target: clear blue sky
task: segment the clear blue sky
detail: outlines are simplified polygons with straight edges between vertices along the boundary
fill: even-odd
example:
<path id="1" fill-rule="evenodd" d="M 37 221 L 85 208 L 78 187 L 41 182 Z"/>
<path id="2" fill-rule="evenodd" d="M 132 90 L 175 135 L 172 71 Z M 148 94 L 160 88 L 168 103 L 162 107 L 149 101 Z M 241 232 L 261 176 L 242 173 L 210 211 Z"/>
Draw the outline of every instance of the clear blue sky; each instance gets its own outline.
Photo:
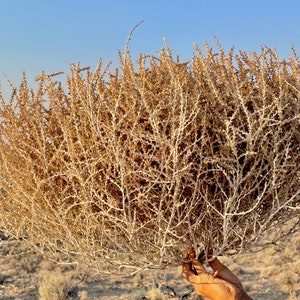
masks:
<path id="1" fill-rule="evenodd" d="M 25 70 L 30 87 L 35 87 L 34 78 L 43 70 L 47 73 L 62 71 L 68 73 L 70 62 L 79 62 L 83 66 L 95 67 L 99 58 L 103 58 L 104 63 L 111 61 L 117 66 L 118 50 L 124 50 L 127 37 L 130 31 L 140 20 L 145 22 L 137 28 L 130 43 L 130 49 L 134 58 L 139 53 L 155 54 L 165 45 L 163 40 L 165 36 L 174 55 L 179 55 L 183 61 L 187 60 L 192 57 L 194 41 L 201 47 L 206 40 L 211 46 L 215 45 L 213 36 L 216 35 L 226 50 L 234 44 L 237 50 L 254 51 L 259 51 L 262 44 L 272 47 L 276 47 L 281 58 L 285 58 L 290 52 L 291 44 L 295 45 L 296 50 L 300 54 L 300 0 L 294 0 L 152 0 L 7 0 L 0 0 L 0 78 L 1 88 L 5 98 L 8 94 L 6 81 L 3 73 L 18 87 Z"/>

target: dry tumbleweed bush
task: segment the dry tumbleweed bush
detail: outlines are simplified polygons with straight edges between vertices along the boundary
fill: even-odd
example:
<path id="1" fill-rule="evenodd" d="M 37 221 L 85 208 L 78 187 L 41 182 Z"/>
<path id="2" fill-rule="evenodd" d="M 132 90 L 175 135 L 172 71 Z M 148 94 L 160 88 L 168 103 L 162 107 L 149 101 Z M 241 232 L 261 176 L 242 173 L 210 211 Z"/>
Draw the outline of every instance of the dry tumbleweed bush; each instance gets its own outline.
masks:
<path id="1" fill-rule="evenodd" d="M 300 114 L 300 63 L 294 50 L 287 61 L 280 61 L 275 50 L 263 48 L 261 53 L 225 53 L 219 44 L 217 54 L 207 45 L 205 56 L 196 45 L 194 55 L 189 63 L 173 61 L 170 49 L 162 50 L 158 57 L 141 55 L 134 66 L 128 54 L 120 57 L 120 69 L 113 73 L 99 64 L 94 72 L 73 64 L 67 79 L 67 93 L 51 74 L 39 76 L 39 87 L 36 92 L 28 89 L 25 77 L 19 89 L 15 89 L 8 104 L 2 99 L 0 115 L 1 145 L 1 177 L 1 227 L 9 236 L 26 237 L 35 245 L 69 259 L 102 266 L 105 261 L 114 266 L 126 265 L 132 267 L 164 266 L 178 262 L 183 251 L 189 246 L 202 247 L 212 243 L 218 253 L 227 253 L 232 250 L 239 251 L 248 248 L 271 226 L 277 227 L 277 238 L 294 230 L 299 223 L 300 176 Z"/>

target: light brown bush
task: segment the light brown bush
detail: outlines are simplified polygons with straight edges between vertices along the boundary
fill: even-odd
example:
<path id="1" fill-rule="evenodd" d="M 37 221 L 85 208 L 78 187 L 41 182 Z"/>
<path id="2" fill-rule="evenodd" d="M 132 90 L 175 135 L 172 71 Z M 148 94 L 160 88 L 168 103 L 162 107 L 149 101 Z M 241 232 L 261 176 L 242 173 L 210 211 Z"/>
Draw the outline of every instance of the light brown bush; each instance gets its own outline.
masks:
<path id="1" fill-rule="evenodd" d="M 167 298 L 167 296 L 162 293 L 159 288 L 153 287 L 147 291 L 146 295 L 147 299 L 152 300 L 166 300 Z"/>
<path id="2" fill-rule="evenodd" d="M 63 300 L 67 299 L 69 294 L 74 288 L 74 283 L 72 282 L 61 273 L 59 272 L 52 272 L 54 273 L 49 273 L 41 282 L 39 288 L 39 295 L 41 300 Z"/>
<path id="3" fill-rule="evenodd" d="M 175 264 L 179 262 L 182 253 L 189 245 L 198 248 L 213 244 L 217 253 L 225 253 L 233 249 L 237 251 L 250 247 L 270 226 L 277 228 L 273 240 L 295 229 L 299 221 L 300 132 L 299 127 L 300 75 L 299 60 L 295 52 L 285 61 L 280 61 L 275 50 L 262 48 L 261 53 L 225 53 L 219 44 L 216 53 L 207 44 L 205 56 L 196 45 L 195 53 L 189 63 L 180 63 L 173 59 L 170 49 L 162 49 L 158 57 L 141 55 L 134 65 L 127 50 L 125 56 L 120 55 L 120 68 L 113 73 L 99 63 L 94 72 L 73 64 L 67 79 L 67 91 L 50 75 L 41 74 L 37 91 L 28 89 L 25 75 L 20 88 L 14 90 L 9 102 L 2 100 L 0 112 L 0 181 L 1 191 L 0 226 L 9 236 L 26 237 L 34 244 L 67 260 L 72 259 L 90 264 L 99 263 L 99 270 L 110 272 L 119 265 L 137 268 Z M 112 269 L 103 270 L 103 262 L 110 262 Z"/>

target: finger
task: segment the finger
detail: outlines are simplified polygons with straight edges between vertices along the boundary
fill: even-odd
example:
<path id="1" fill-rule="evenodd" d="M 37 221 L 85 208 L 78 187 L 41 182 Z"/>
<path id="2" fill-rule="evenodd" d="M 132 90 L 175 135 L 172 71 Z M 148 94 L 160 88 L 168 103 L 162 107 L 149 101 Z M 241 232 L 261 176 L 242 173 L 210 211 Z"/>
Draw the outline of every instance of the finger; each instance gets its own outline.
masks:
<path id="1" fill-rule="evenodd" d="M 198 279 L 197 273 L 193 270 L 191 266 L 185 266 L 184 264 L 182 271 L 182 275 L 185 279 L 191 283 L 193 283 L 197 282 L 197 277 Z"/>
<path id="2" fill-rule="evenodd" d="M 207 258 L 208 260 L 212 259 L 213 255 L 213 250 L 210 246 L 207 251 Z"/>
<path id="3" fill-rule="evenodd" d="M 185 271 L 192 271 L 193 269 L 193 267 L 192 262 L 183 262 L 182 265 L 182 270 Z"/>
<path id="4" fill-rule="evenodd" d="M 192 262 L 192 266 L 198 275 L 202 273 L 207 273 L 205 268 L 202 263 L 198 260 L 193 260 Z"/>
<path id="5" fill-rule="evenodd" d="M 218 276 L 219 278 L 218 274 L 219 276 L 219 271 L 218 270 L 213 273 L 213 277 L 217 278 Z"/>
<path id="6" fill-rule="evenodd" d="M 196 257 L 196 253 L 194 249 L 195 248 L 189 248 L 185 255 L 186 260 L 187 259 L 195 259 Z"/>

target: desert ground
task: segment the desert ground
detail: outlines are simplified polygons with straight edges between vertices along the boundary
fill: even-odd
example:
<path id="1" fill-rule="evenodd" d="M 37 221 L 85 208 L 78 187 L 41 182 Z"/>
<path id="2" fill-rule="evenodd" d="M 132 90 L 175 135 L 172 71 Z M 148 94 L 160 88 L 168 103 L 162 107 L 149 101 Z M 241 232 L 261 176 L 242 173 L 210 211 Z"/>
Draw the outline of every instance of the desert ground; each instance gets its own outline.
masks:
<path id="1" fill-rule="evenodd" d="M 59 266 L 45 258 L 34 250 L 26 241 L 9 240 L 2 234 L 0 242 L 0 299 L 7 300 L 19 299 L 25 300 L 29 299 L 60 300 L 64 299 L 93 300 L 100 299 L 123 300 L 158 300 L 177 299 L 196 300 L 203 299 L 195 294 L 191 285 L 181 277 L 181 266 L 164 270 L 144 270 L 131 276 L 102 275 L 79 265 Z M 275 243 L 256 253 L 244 253 L 236 257 L 220 257 L 221 261 L 225 263 L 241 280 L 245 288 L 252 297 L 257 300 L 285 300 L 300 299 L 300 234 L 299 230 L 291 235 Z"/>

